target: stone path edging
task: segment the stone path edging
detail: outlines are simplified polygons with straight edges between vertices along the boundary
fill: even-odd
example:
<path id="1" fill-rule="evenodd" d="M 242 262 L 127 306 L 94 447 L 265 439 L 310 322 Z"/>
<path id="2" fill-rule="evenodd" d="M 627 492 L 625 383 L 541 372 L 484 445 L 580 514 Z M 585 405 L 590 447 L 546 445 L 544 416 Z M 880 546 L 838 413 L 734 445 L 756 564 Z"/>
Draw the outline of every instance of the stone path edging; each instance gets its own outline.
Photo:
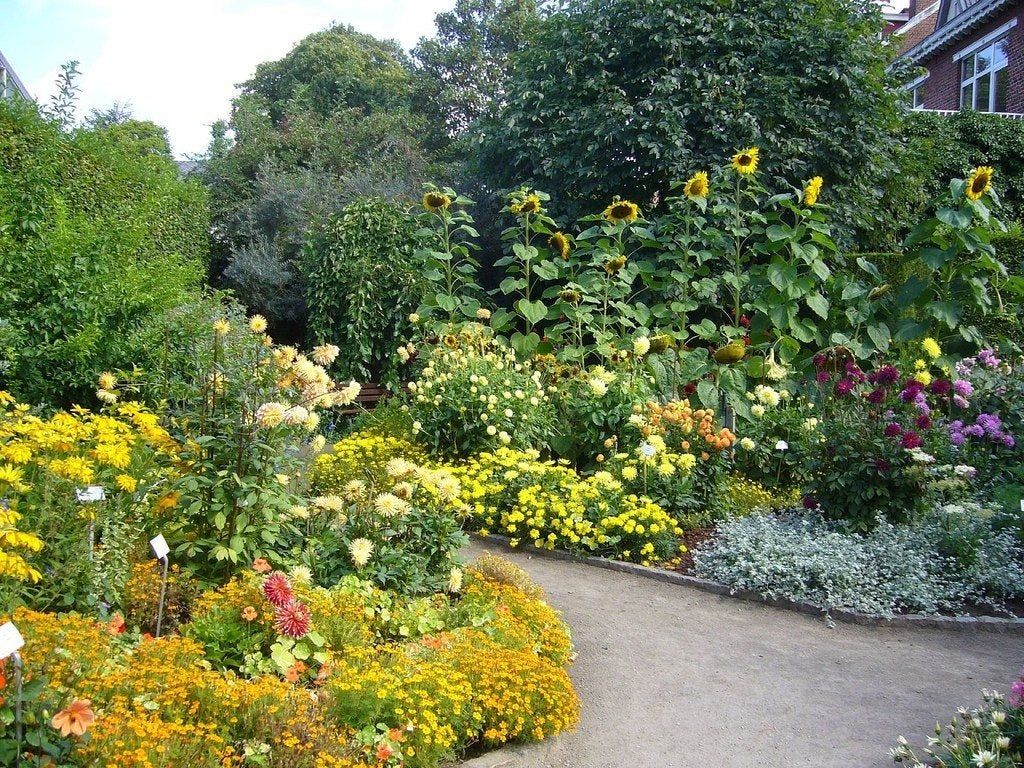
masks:
<path id="1" fill-rule="evenodd" d="M 592 556 L 579 556 L 563 551 L 538 548 L 513 548 L 509 546 L 509 538 L 497 535 L 482 536 L 472 533 L 474 540 L 500 546 L 512 551 L 554 559 L 572 561 L 599 568 L 626 573 L 648 579 L 691 587 L 707 592 L 806 614 L 821 616 L 846 623 L 868 626 L 903 627 L 998 632 L 1024 632 L 1024 618 L 957 616 L 900 615 L 883 617 L 841 609 L 826 610 L 810 603 L 782 598 L 768 598 L 750 590 L 736 590 L 720 583 L 664 569 Z"/>

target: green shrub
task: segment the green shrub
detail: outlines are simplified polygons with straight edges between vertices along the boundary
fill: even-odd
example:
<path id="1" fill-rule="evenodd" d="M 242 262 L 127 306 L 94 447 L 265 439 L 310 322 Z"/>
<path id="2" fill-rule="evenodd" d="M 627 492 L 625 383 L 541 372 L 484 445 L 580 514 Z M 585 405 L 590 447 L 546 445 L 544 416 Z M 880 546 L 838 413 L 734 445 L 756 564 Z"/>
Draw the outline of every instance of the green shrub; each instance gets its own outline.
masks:
<path id="1" fill-rule="evenodd" d="M 413 257 L 417 242 L 415 222 L 397 205 L 381 198 L 364 198 L 353 202 L 311 230 L 304 249 L 308 338 L 317 343 L 333 343 L 342 349 L 334 368 L 345 378 L 381 381 L 394 386 L 399 380 L 394 351 L 402 342 L 410 326 L 407 318 L 418 306 L 421 296 L 421 279 L 414 265 Z"/>
<path id="2" fill-rule="evenodd" d="M 97 376 L 101 371 L 159 360 L 160 348 L 147 343 L 148 332 L 176 306 L 200 299 L 200 286 L 205 270 L 208 215 L 205 192 L 198 182 L 180 180 L 174 162 L 160 154 L 140 154 L 136 147 L 106 130 L 79 130 L 70 134 L 39 116 L 33 105 L 3 101 L 0 107 L 0 292 L 5 297 L 0 312 L 0 371 L 7 386 L 24 401 L 62 405 L 91 402 Z"/>

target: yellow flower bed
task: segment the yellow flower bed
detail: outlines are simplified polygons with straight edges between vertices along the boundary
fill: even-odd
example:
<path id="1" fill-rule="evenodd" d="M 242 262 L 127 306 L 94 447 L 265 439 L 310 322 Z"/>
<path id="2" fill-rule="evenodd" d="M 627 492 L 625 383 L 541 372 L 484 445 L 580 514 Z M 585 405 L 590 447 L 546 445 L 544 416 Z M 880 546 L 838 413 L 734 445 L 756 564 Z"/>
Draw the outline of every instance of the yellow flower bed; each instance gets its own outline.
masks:
<path id="1" fill-rule="evenodd" d="M 401 458 L 420 466 L 426 462 L 426 453 L 421 447 L 407 440 L 380 434 L 368 430 L 356 432 L 336 442 L 329 453 L 322 454 L 315 460 L 310 480 L 314 494 L 325 494 L 340 493 L 348 482 L 357 480 L 374 485 L 383 485 L 388 478 L 387 465 L 394 458 Z"/>
<path id="2" fill-rule="evenodd" d="M 32 716 L 44 726 L 63 707 L 52 727 L 73 722 L 71 714 L 88 716 L 66 737 L 72 751 L 63 760 L 70 765 L 116 765 L 120 768 L 166 768 L 181 765 L 215 768 L 269 765 L 293 768 L 433 767 L 475 741 L 495 745 L 512 740 L 546 738 L 577 724 L 580 705 L 564 667 L 573 656 L 568 630 L 535 586 L 509 565 L 487 557 L 481 571 L 468 567 L 461 596 L 408 599 L 353 579 L 328 591 L 295 578 L 290 582 L 296 598 L 312 607 L 312 628 L 329 637 L 329 657 L 315 676 L 305 676 L 296 685 L 275 674 L 244 675 L 216 669 L 206 648 L 189 635 L 152 640 L 77 614 L 45 614 L 19 608 L 12 617 L 27 639 L 24 656 L 30 680 L 45 683 Z M 264 595 L 267 577 L 255 571 L 203 596 L 193 608 L 199 622 L 214 616 L 262 631 L 273 625 Z M 393 616 L 424 599 L 439 612 L 440 630 L 395 637 Z M 340 634 L 332 620 L 350 627 Z"/>

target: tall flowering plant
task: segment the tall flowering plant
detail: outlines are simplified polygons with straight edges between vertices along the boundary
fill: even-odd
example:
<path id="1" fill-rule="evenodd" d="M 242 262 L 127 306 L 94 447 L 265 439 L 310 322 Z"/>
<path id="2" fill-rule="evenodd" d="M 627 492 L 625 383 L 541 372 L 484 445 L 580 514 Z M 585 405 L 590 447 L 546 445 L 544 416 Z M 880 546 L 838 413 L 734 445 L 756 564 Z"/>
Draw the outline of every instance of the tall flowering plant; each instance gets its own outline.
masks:
<path id="1" fill-rule="evenodd" d="M 943 430 L 936 427 L 936 409 L 941 406 L 943 394 L 949 391 L 925 371 L 906 373 L 887 363 L 865 373 L 845 348 L 834 348 L 814 356 L 816 399 L 822 418 L 819 426 L 821 446 L 809 455 L 809 478 L 805 506 L 819 509 L 827 517 L 844 521 L 854 530 L 866 531 L 872 529 L 880 515 L 895 523 L 907 522 L 925 505 L 930 481 L 929 467 L 949 452 L 949 440 Z"/>
<path id="2" fill-rule="evenodd" d="M 289 346 L 275 346 L 265 333 L 266 321 L 257 315 L 246 324 L 223 317 L 212 323 L 207 340 L 192 351 L 196 364 L 191 374 L 172 378 L 135 371 L 123 389 L 147 397 L 162 397 L 168 429 L 181 445 L 182 477 L 175 485 L 177 508 L 167 510 L 163 527 L 176 554 L 190 559 L 189 567 L 201 577 L 219 579 L 258 557 L 275 558 L 297 541 L 301 533 L 294 510 L 300 508 L 298 492 L 305 462 L 325 446 L 323 438 L 316 435 L 322 410 L 352 403 L 359 392 L 359 384 L 337 385 L 325 371 L 339 351 L 332 345 L 317 346 L 308 356 Z"/>

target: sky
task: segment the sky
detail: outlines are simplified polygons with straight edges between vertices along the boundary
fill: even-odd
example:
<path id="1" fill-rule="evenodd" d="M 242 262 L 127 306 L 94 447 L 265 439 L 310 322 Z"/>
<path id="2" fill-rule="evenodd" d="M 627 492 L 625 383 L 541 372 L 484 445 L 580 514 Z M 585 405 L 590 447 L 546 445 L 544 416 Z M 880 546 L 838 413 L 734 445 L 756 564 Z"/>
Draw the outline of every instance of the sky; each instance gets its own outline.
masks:
<path id="1" fill-rule="evenodd" d="M 452 7 L 455 0 L 178 0 L 167 2 L 151 0 L 0 0 L 0 49 L 35 99 L 48 102 L 61 64 L 72 59 L 79 60 L 79 116 L 87 115 L 90 109 L 110 107 L 114 102 L 129 103 L 135 118 L 150 120 L 167 127 L 175 157 L 184 158 L 206 150 L 213 121 L 227 117 L 237 84 L 249 78 L 258 63 L 282 57 L 302 38 L 335 22 L 350 24 L 362 32 L 399 41 L 407 49 L 434 32 L 433 16 Z"/>

